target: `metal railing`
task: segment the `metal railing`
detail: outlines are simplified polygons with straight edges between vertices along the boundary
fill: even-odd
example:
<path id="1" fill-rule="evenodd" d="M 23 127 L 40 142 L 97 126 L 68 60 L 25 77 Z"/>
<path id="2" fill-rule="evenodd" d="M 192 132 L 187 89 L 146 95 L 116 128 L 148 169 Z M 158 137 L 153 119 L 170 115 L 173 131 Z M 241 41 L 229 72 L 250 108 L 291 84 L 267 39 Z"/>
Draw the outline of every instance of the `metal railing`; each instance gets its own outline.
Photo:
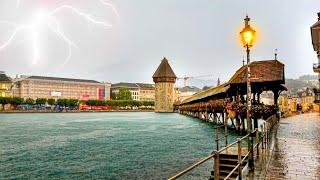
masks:
<path id="1" fill-rule="evenodd" d="M 236 167 L 223 179 L 225 180 L 229 179 L 237 170 L 239 179 L 241 179 L 241 165 L 245 162 L 248 157 L 250 153 L 254 153 L 255 148 L 256 150 L 256 157 L 259 157 L 259 148 L 268 149 L 269 147 L 268 145 L 270 141 L 270 132 L 274 125 L 278 122 L 276 115 L 273 115 L 265 122 L 260 126 L 261 130 L 261 136 L 259 136 L 259 131 L 257 128 L 252 132 L 240 138 L 230 144 L 227 144 L 227 140 L 225 141 L 226 143 L 225 147 L 219 149 L 219 140 L 221 139 L 219 136 L 219 130 L 218 130 L 221 126 L 216 127 L 216 136 L 217 150 L 214 151 L 207 156 L 201 159 L 187 168 L 173 176 L 168 179 L 170 180 L 174 180 L 179 178 L 186 174 L 207 161 L 212 158 L 214 158 L 213 170 L 214 172 L 214 179 L 220 179 L 220 161 L 219 156 L 222 152 L 226 151 L 231 147 L 237 144 L 237 151 L 238 159 Z M 252 149 L 249 150 L 249 145 L 248 148 L 248 152 L 242 158 L 242 143 L 247 137 L 248 146 L 250 140 L 253 145 L 253 138 L 254 134 L 256 139 Z"/>

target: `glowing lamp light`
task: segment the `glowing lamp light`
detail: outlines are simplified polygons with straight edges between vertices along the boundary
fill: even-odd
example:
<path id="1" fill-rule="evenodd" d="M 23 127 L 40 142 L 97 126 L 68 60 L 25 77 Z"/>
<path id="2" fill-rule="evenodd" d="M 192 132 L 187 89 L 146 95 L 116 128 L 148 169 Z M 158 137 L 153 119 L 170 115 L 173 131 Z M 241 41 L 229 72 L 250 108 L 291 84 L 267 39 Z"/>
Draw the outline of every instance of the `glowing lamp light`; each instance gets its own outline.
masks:
<path id="1" fill-rule="evenodd" d="M 245 19 L 245 26 L 241 32 L 240 33 L 241 39 L 244 47 L 252 47 L 255 39 L 255 35 L 256 31 L 252 29 L 250 25 L 249 24 L 250 19 L 247 15 Z"/>

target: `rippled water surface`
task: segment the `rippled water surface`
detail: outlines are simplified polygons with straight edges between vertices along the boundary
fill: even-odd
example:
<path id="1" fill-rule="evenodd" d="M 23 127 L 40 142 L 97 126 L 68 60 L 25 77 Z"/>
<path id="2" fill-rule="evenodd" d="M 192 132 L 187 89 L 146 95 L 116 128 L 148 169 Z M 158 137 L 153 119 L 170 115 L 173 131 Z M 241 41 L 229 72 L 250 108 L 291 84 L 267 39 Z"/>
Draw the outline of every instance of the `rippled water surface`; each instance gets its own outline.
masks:
<path id="1" fill-rule="evenodd" d="M 165 179 L 205 156 L 214 148 L 214 128 L 211 124 L 202 122 L 196 119 L 172 113 L 166 114 L 160 114 L 152 113 L 86 113 L 44 114 L 0 114 L 0 179 Z M 183 178 L 188 179 L 197 179 L 201 177 L 205 179 L 210 174 L 211 162 L 208 163 Z"/>

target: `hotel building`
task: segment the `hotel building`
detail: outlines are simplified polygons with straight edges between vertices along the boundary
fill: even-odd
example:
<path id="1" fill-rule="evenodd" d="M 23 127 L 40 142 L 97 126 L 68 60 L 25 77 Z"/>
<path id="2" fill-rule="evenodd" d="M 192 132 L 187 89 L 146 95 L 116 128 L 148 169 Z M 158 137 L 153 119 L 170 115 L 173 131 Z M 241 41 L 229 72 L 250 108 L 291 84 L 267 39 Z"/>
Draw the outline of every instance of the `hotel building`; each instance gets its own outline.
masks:
<path id="1" fill-rule="evenodd" d="M 20 97 L 25 99 L 28 98 L 37 99 L 35 98 L 59 99 L 64 98 L 69 99 L 90 100 L 88 99 L 101 100 L 110 100 L 110 91 L 111 83 L 105 82 L 100 82 L 93 80 L 78 79 L 64 78 L 53 77 L 37 76 L 22 76 L 19 78 L 15 79 L 15 84 L 13 94 L 16 97 Z"/>

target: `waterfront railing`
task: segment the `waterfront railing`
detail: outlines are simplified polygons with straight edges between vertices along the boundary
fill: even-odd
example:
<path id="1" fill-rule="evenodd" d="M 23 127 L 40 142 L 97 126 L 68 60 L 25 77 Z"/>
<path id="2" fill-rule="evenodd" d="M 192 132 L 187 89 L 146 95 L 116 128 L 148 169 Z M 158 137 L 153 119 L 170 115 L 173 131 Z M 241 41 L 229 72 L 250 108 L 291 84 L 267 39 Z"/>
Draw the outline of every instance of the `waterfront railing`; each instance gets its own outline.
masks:
<path id="1" fill-rule="evenodd" d="M 253 131 L 231 143 L 232 144 L 227 144 L 227 139 L 225 146 L 219 149 L 219 141 L 223 137 L 219 137 L 219 129 L 221 126 L 216 127 L 216 137 L 217 149 L 215 150 L 207 156 L 201 159 L 187 168 L 173 176 L 168 179 L 170 180 L 174 180 L 179 178 L 190 172 L 202 164 L 213 158 L 213 171 L 212 175 L 210 179 L 220 179 L 220 160 L 219 156 L 224 152 L 228 153 L 228 149 L 236 145 L 237 145 L 237 152 L 238 160 L 236 166 L 231 170 L 227 176 L 222 178 L 225 180 L 229 179 L 231 176 L 237 172 L 239 180 L 242 176 L 242 168 L 251 153 L 252 153 L 252 158 L 255 150 L 256 156 L 254 157 L 259 158 L 259 153 L 260 149 L 265 150 L 269 150 L 269 147 L 271 139 L 270 133 L 272 132 L 273 128 L 279 121 L 279 117 L 275 114 L 263 123 L 260 127 L 260 132 L 257 128 Z M 248 141 L 247 153 L 242 157 L 242 153 L 245 149 L 242 145 L 244 141 Z M 254 145 L 250 147 L 249 145 L 249 141 Z M 226 139 L 228 135 L 226 133 L 225 137 Z M 255 138 L 255 144 L 253 143 Z M 248 162 L 252 163 L 253 166 L 253 162 Z"/>

